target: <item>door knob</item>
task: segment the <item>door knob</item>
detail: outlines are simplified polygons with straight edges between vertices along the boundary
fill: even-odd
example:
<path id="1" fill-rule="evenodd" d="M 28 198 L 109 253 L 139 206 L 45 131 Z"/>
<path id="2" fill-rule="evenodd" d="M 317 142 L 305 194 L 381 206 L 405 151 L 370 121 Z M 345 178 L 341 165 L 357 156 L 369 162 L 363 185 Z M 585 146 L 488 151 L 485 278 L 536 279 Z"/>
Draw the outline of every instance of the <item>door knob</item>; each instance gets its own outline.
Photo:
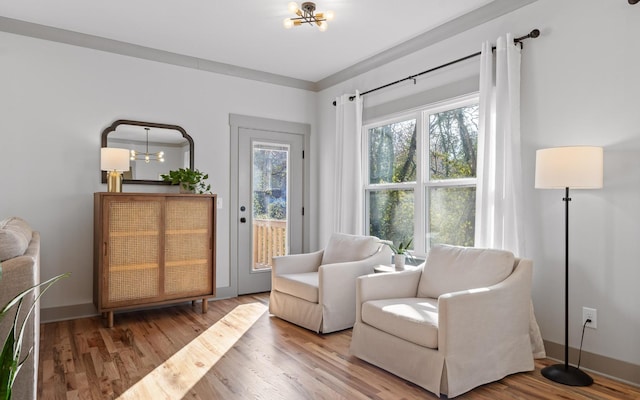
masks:
<path id="1" fill-rule="evenodd" d="M 244 212 L 246 209 L 246 207 L 245 206 L 241 206 L 240 209 L 240 211 Z"/>

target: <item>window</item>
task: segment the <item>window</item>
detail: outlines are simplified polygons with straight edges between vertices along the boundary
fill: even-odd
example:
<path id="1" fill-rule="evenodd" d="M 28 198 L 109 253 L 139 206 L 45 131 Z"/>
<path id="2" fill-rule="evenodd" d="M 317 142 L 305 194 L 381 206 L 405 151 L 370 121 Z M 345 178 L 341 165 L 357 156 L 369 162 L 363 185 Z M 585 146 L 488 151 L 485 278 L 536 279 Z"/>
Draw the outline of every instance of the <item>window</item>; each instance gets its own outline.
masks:
<path id="1" fill-rule="evenodd" d="M 365 204 L 367 228 L 369 234 L 398 243 L 413 237 L 414 252 L 423 256 L 431 245 L 439 243 L 472 246 L 474 241 L 477 145 L 478 133 L 478 96 L 473 96 L 405 113 L 394 118 L 364 126 L 367 151 L 365 174 Z"/>

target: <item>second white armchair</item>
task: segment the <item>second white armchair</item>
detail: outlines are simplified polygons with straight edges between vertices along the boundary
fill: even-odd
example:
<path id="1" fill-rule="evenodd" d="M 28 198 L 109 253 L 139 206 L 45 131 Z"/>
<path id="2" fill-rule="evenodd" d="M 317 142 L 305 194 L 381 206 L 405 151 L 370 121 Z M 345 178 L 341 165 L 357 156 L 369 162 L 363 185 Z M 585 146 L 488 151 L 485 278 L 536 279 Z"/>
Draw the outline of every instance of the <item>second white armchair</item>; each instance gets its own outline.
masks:
<path id="1" fill-rule="evenodd" d="M 483 384 L 498 380 L 509 374 L 535 369 L 530 327 L 530 309 L 532 270 L 532 260 L 516 258 L 508 251 L 440 245 L 432 248 L 424 265 L 419 269 L 392 274 L 378 274 L 357 278 L 357 309 L 350 350 L 353 355 L 414 383 L 437 395 L 444 394 L 452 398 Z"/>
<path id="2" fill-rule="evenodd" d="M 270 296 L 269 309 L 273 315 L 316 332 L 328 333 L 353 327 L 355 319 L 355 281 L 358 276 L 372 273 L 375 265 L 390 263 L 392 254 L 389 246 L 383 244 L 378 238 L 371 236 L 363 236 L 335 233 L 331 237 L 325 249 L 312 253 L 273 257 L 272 288 Z"/>

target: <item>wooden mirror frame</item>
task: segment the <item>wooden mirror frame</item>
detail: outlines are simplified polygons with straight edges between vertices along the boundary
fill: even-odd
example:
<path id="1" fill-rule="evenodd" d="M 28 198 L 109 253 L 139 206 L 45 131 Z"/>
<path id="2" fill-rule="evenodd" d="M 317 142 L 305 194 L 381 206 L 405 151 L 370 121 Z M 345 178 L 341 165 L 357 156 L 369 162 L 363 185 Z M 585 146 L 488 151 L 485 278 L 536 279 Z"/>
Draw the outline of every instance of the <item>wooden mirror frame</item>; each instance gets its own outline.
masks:
<path id="1" fill-rule="evenodd" d="M 119 125 L 129 125 L 153 128 L 169 129 L 179 131 L 182 135 L 189 143 L 189 161 L 190 169 L 194 170 L 194 142 L 190 135 L 189 136 L 182 127 L 175 125 L 157 123 L 128 120 L 117 120 L 110 125 L 110 126 L 103 130 L 101 137 L 101 147 L 107 147 L 108 139 L 108 135 L 116 130 Z M 162 185 L 170 185 L 170 182 L 159 180 L 127 179 L 123 179 L 123 183 L 145 184 Z M 107 183 L 107 175 L 106 171 L 101 171 L 101 183 Z"/>

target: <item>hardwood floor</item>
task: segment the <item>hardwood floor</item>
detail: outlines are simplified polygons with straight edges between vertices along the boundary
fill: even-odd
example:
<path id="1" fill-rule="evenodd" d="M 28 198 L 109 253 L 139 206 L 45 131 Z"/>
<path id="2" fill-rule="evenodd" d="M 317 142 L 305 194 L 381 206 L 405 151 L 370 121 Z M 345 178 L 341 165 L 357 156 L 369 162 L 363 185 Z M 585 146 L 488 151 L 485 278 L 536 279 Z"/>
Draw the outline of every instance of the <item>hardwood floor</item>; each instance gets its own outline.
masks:
<path id="1" fill-rule="evenodd" d="M 226 400 L 241 399 L 438 399 L 433 394 L 348 354 L 351 330 L 325 335 L 318 335 L 269 315 L 267 293 L 211 302 L 208 314 L 201 314 L 199 307 L 183 305 L 116 315 L 114 328 L 107 329 L 99 317 L 43 324 L 41 330 L 40 364 L 38 388 L 40 399 L 222 399 Z M 592 374 L 595 384 L 586 388 L 567 387 L 550 382 L 540 375 L 540 368 L 552 363 L 549 359 L 536 362 L 536 371 L 512 375 L 494 383 L 477 388 L 457 398 L 471 399 L 640 399 L 640 389 Z"/>

